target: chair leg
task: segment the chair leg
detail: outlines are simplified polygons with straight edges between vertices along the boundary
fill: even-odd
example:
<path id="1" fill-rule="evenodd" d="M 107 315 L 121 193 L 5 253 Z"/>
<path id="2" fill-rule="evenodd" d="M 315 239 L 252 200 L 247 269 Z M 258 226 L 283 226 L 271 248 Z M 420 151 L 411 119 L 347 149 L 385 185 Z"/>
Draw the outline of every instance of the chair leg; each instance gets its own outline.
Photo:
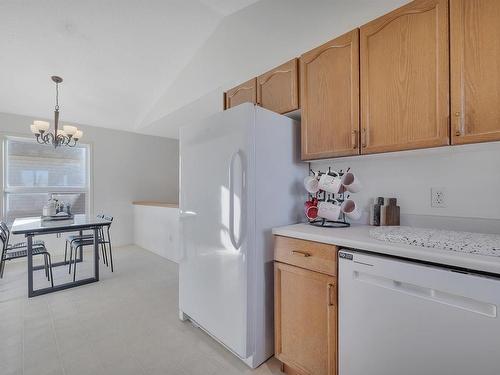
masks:
<path id="1" fill-rule="evenodd" d="M 3 258 L 0 263 L 0 278 L 3 278 L 4 270 L 6 261 Z"/>
<path id="2" fill-rule="evenodd" d="M 51 255 L 47 252 L 49 266 L 50 276 L 51 286 L 54 287 L 54 283 L 53 276 L 52 268 Z"/>
<path id="3" fill-rule="evenodd" d="M 65 248 L 64 262 L 66 265 L 67 261 L 67 252 L 68 242 L 66 239 Z"/>
<path id="4" fill-rule="evenodd" d="M 76 280 L 76 272 L 77 262 L 77 258 L 76 254 L 78 253 L 78 247 L 76 247 L 75 250 L 74 264 L 73 271 L 73 282 L 77 281 Z"/>
<path id="5" fill-rule="evenodd" d="M 103 258 L 103 264 L 107 266 L 108 266 L 107 253 L 106 247 L 104 243 L 103 243 L 99 246 L 101 246 L 101 250 Z"/>
<path id="6" fill-rule="evenodd" d="M 70 248 L 69 265 L 68 270 L 69 272 L 67 273 L 71 274 L 71 266 L 73 255 L 73 246 L 74 245 L 70 244 Z M 76 259 L 76 254 L 75 257 Z"/>
<path id="7" fill-rule="evenodd" d="M 47 256 L 48 255 L 44 254 L 44 261 L 45 271 L 45 275 L 48 281 L 50 281 L 49 277 L 48 262 Z"/>
<path id="8" fill-rule="evenodd" d="M 113 262 L 112 251 L 111 240 L 109 243 L 109 251 L 110 259 L 111 267 L 111 271 L 114 272 Z"/>

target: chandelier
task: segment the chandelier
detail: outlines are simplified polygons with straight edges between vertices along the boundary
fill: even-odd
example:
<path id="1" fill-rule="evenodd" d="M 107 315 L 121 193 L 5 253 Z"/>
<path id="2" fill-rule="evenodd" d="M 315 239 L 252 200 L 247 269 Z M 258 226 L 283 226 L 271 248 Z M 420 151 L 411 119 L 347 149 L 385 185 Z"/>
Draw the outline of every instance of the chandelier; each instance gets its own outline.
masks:
<path id="1" fill-rule="evenodd" d="M 49 131 L 50 126 L 49 122 L 36 120 L 30 127 L 32 132 L 36 137 L 37 142 L 40 144 L 51 144 L 55 147 L 62 146 L 75 147 L 78 141 L 78 140 L 82 138 L 83 132 L 77 129 L 77 127 L 64 124 L 63 129 L 59 129 L 59 105 L 58 101 L 59 91 L 58 85 L 64 80 L 60 77 L 56 76 L 52 76 L 51 79 L 56 85 L 56 102 L 54 114 L 54 132 Z"/>

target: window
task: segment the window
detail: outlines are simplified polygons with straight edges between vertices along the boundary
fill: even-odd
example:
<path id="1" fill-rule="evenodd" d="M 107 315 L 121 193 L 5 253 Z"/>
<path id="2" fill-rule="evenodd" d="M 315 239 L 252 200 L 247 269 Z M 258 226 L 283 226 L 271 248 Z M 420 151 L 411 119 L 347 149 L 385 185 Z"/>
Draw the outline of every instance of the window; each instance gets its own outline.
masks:
<path id="1" fill-rule="evenodd" d="M 53 198 L 70 205 L 72 213 L 89 213 L 89 147 L 83 144 L 73 148 L 63 147 L 55 148 L 49 145 L 41 145 L 29 139 L 7 137 L 4 141 L 3 215 L 9 222 L 18 217 L 40 216 L 44 205 L 48 199 Z"/>

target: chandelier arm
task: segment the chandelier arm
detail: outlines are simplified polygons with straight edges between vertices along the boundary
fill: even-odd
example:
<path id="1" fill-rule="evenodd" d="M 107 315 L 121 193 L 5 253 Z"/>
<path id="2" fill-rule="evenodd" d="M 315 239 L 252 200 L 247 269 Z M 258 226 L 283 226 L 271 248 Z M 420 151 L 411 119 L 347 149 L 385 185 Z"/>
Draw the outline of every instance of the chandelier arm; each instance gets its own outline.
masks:
<path id="1" fill-rule="evenodd" d="M 46 133 L 45 136 L 45 140 L 44 138 L 45 143 L 54 143 L 55 139 L 53 134 L 51 133 Z"/>
<path id="2" fill-rule="evenodd" d="M 44 137 L 39 134 L 36 134 L 36 139 L 37 143 L 41 144 L 45 144 L 46 143 L 44 139 Z"/>

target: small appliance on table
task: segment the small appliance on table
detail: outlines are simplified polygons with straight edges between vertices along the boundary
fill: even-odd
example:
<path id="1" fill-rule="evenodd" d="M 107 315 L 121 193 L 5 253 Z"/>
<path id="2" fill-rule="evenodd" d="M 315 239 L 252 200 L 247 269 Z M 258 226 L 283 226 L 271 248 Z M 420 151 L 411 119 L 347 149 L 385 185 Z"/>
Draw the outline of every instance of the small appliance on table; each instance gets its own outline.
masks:
<path id="1" fill-rule="evenodd" d="M 66 206 L 62 203 L 61 203 L 56 199 L 51 198 L 44 206 L 43 209 L 42 221 L 53 221 L 68 220 L 74 218 L 73 214 L 71 214 L 70 210 L 70 206 L 68 203 Z"/>

